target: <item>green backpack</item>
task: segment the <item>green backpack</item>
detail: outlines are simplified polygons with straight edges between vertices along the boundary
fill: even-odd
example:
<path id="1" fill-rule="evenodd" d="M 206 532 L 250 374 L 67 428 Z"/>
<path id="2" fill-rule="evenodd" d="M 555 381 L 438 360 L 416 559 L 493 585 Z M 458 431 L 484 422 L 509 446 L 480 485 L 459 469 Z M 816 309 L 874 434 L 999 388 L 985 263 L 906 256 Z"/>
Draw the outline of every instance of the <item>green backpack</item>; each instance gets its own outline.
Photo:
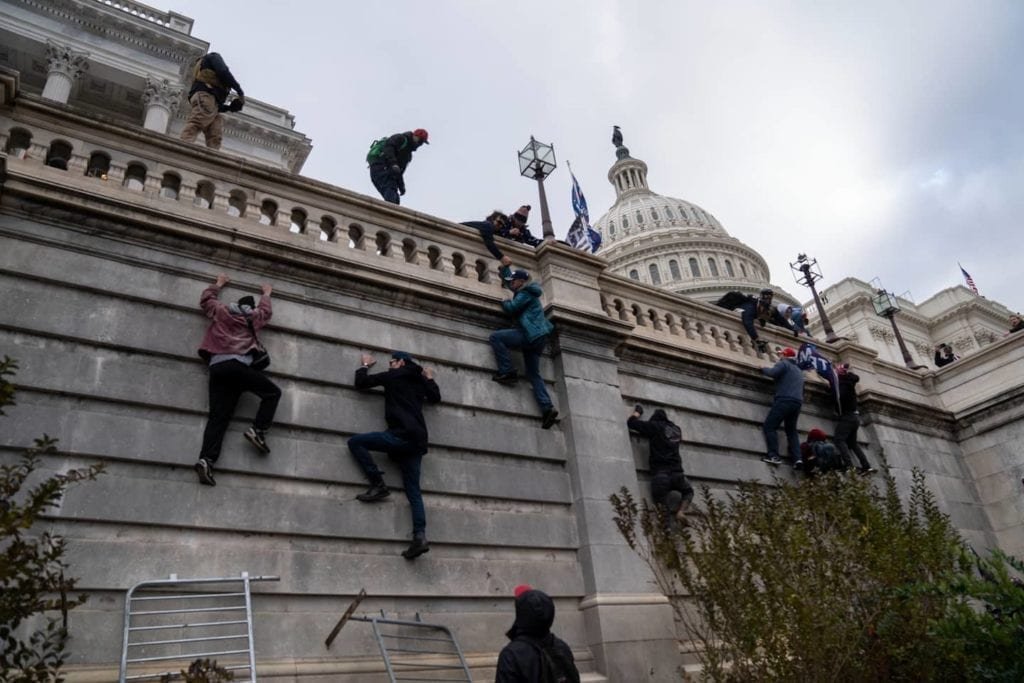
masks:
<path id="1" fill-rule="evenodd" d="M 384 146 L 391 136 L 385 136 L 372 142 L 365 160 L 371 164 L 381 159 Z M 407 143 L 405 136 L 403 136 L 402 143 L 399 149 L 403 149 Z"/>

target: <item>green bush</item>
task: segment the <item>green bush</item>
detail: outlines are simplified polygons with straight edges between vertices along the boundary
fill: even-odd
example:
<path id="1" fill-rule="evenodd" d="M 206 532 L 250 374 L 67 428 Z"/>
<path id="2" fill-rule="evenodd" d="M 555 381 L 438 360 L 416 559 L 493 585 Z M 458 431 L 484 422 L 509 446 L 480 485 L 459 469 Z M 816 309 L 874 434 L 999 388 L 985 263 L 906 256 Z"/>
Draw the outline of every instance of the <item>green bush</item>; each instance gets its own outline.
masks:
<path id="1" fill-rule="evenodd" d="M 687 527 L 670 527 L 645 500 L 638 503 L 625 488 L 611 497 L 619 530 L 650 567 L 688 636 L 697 642 L 705 678 L 718 681 L 907 681 L 1020 680 L 1022 596 L 1007 571 L 1005 558 L 997 554 L 982 565 L 998 579 L 994 583 L 977 574 L 974 561 L 947 516 L 940 511 L 920 472 L 914 472 L 909 498 L 902 502 L 890 477 L 880 494 L 868 478 L 836 473 L 792 484 L 780 482 L 770 487 L 747 481 L 720 499 L 703 489 L 703 514 Z"/>
<path id="2" fill-rule="evenodd" d="M 76 580 L 65 577 L 65 540 L 47 531 L 39 533 L 36 524 L 45 512 L 58 504 L 68 486 L 81 481 L 94 479 L 102 469 L 100 465 L 53 475 L 26 489 L 26 483 L 40 465 L 40 456 L 56 454 L 56 441 L 44 435 L 13 464 L 0 465 L 0 675 L 0 680 L 26 683 L 63 681 L 60 671 L 66 657 L 68 611 L 85 602 L 85 596 L 69 597 Z M 0 364 L 0 415 L 4 415 L 3 408 L 14 403 L 14 386 L 9 380 L 17 368 L 16 361 L 6 357 Z M 43 626 L 26 632 L 33 618 L 59 612 L 59 616 L 48 616 Z"/>

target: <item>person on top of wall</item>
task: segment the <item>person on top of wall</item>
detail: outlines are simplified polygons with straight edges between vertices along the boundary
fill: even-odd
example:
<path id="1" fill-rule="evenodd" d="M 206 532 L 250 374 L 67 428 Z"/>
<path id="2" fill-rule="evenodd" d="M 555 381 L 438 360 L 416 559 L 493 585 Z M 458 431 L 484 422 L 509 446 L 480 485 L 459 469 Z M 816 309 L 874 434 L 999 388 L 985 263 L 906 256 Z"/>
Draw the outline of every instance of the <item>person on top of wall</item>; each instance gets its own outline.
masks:
<path id="1" fill-rule="evenodd" d="M 221 149 L 223 135 L 223 119 L 221 112 L 238 112 L 243 108 L 245 100 L 243 90 L 220 55 L 214 51 L 196 60 L 192 72 L 193 80 L 188 97 L 191 109 L 180 137 L 185 142 L 193 143 L 200 132 L 204 135 L 206 148 Z M 238 94 L 230 104 L 224 104 L 232 89 Z"/>
<path id="2" fill-rule="evenodd" d="M 858 472 L 867 475 L 877 471 L 870 464 L 863 450 L 859 445 L 857 437 L 860 424 L 856 386 L 860 379 L 858 375 L 851 371 L 849 363 L 839 364 L 836 368 L 840 409 L 840 415 L 837 422 L 833 439 L 845 463 L 849 466 L 853 464 L 851 454 L 856 456 L 858 463 Z"/>
<path id="3" fill-rule="evenodd" d="M 425 129 L 419 128 L 413 131 L 398 133 L 376 141 L 372 144 L 366 159 L 369 166 L 371 181 L 386 202 L 400 204 L 399 196 L 405 194 L 404 172 L 411 161 L 413 152 L 423 145 L 429 143 L 429 134 Z"/>
<path id="4" fill-rule="evenodd" d="M 662 507 L 666 511 L 670 529 L 676 519 L 682 519 L 694 496 L 694 489 L 685 476 L 679 451 L 681 440 L 681 430 L 676 424 L 670 421 L 663 409 L 656 409 L 647 421 L 639 419 L 643 413 L 642 405 L 637 404 L 627 421 L 629 430 L 647 438 L 649 442 L 649 455 L 648 466 L 651 476 L 651 495 L 655 504 Z"/>
<path id="5" fill-rule="evenodd" d="M 1008 336 L 1011 334 L 1024 330 L 1024 318 L 1019 314 L 1014 314 L 1009 317 L 1009 331 L 1003 335 Z"/>
<path id="6" fill-rule="evenodd" d="M 218 300 L 219 292 L 229 281 L 228 275 L 219 274 L 214 283 L 204 290 L 200 299 L 200 307 L 210 322 L 198 352 L 209 365 L 209 412 L 199 459 L 195 466 L 200 483 L 215 487 L 214 465 L 220 454 L 223 439 L 242 392 L 251 392 L 261 400 L 251 427 L 244 433 L 244 437 L 261 453 L 268 454 L 270 450 L 266 442 L 266 433 L 272 422 L 282 391 L 258 368 L 253 366 L 263 348 L 256 334 L 272 318 L 271 287 L 268 283 L 261 286 L 262 293 L 258 306 L 252 296 L 243 296 L 235 303 L 225 305 Z"/>
<path id="7" fill-rule="evenodd" d="M 802 307 L 798 306 L 793 306 L 783 303 L 779 303 L 776 307 L 779 313 L 790 325 L 797 336 L 804 335 L 811 339 L 812 336 L 806 327 L 809 323 L 809 318 Z"/>
<path id="8" fill-rule="evenodd" d="M 378 502 L 390 496 L 390 490 L 369 451 L 385 452 L 400 468 L 406 497 L 410 505 L 413 530 L 413 543 L 401 554 L 409 561 L 430 550 L 425 535 L 426 519 L 420 484 L 422 459 L 428 448 L 428 432 L 422 410 L 423 402 L 435 404 L 441 401 L 440 390 L 434 379 L 434 371 L 417 364 L 410 354 L 402 351 L 394 351 L 389 362 L 389 370 L 369 375 L 368 371 L 377 361 L 369 354 L 362 354 L 362 366 L 356 370 L 354 384 L 357 389 L 365 390 L 382 385 L 384 392 L 386 431 L 357 434 L 349 439 L 348 448 L 370 483 L 370 488 L 356 499 L 366 503 Z"/>
<path id="9" fill-rule="evenodd" d="M 546 318 L 541 300 L 542 290 L 538 283 L 528 283 L 530 276 L 526 270 L 513 270 L 503 265 L 499 270 L 504 286 L 511 290 L 513 297 L 502 302 L 502 311 L 516 319 L 517 324 L 515 328 L 497 330 L 491 334 L 489 339 L 495 356 L 498 371 L 492 377 L 493 381 L 512 386 L 518 382 L 518 374 L 512 363 L 510 349 L 522 349 L 526 375 L 531 384 L 535 399 L 542 413 L 542 429 L 548 429 L 558 422 L 558 412 L 554 407 L 539 371 L 540 359 L 555 326 Z"/>
<path id="10" fill-rule="evenodd" d="M 556 681 L 562 683 L 580 683 L 580 677 L 571 649 L 564 641 L 553 634 L 551 630 L 555 615 L 555 607 L 551 598 L 544 592 L 523 583 L 514 589 L 515 603 L 515 622 L 506 634 L 510 641 L 500 652 L 496 670 L 495 683 L 536 683 L 542 681 Z"/>
<path id="11" fill-rule="evenodd" d="M 499 233 L 502 237 L 516 241 L 520 243 L 535 247 L 543 243 L 543 239 L 533 236 L 527 226 L 528 217 L 531 209 L 531 205 L 523 205 L 511 215 L 511 219 L 504 229 Z"/>
<path id="12" fill-rule="evenodd" d="M 511 266 L 511 259 L 503 254 L 496 244 L 493 236 L 506 229 L 510 221 L 507 215 L 499 211 L 495 210 L 482 221 L 467 221 L 460 224 L 474 228 L 479 231 L 485 245 L 489 252 L 505 266 Z"/>
<path id="13" fill-rule="evenodd" d="M 769 288 L 763 288 L 757 298 L 738 291 L 732 291 L 725 294 L 715 304 L 719 306 L 731 310 L 740 309 L 742 322 L 744 327 L 754 346 L 761 354 L 768 351 L 768 344 L 759 338 L 758 332 L 754 324 L 755 320 L 759 321 L 762 328 L 770 322 L 795 332 L 793 327 L 779 312 L 773 304 L 774 291 Z"/>
<path id="14" fill-rule="evenodd" d="M 804 382 L 804 376 L 796 362 L 796 351 L 788 347 L 777 352 L 779 359 L 775 365 L 769 368 L 762 368 L 762 372 L 775 380 L 775 392 L 772 406 L 763 424 L 763 430 L 768 454 L 762 460 L 770 465 L 778 465 L 783 462 L 779 455 L 777 431 L 782 424 L 786 434 L 789 459 L 796 470 L 802 466 L 799 435 L 797 425 L 802 406 Z"/>
<path id="15" fill-rule="evenodd" d="M 937 367 L 941 368 L 960 359 L 958 355 L 954 353 L 953 349 L 946 343 L 940 343 L 935 349 L 934 362 Z"/>

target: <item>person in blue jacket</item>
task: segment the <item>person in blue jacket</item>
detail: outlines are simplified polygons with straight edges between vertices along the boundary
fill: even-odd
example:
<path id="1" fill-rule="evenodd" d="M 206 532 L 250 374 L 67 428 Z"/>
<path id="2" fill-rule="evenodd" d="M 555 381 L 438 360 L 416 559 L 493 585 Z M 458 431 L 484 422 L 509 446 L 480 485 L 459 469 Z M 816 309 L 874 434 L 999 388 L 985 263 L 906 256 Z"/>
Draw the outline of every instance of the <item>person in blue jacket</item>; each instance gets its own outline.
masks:
<path id="1" fill-rule="evenodd" d="M 529 283 L 530 275 L 526 270 L 512 270 L 507 266 L 502 266 L 499 271 L 505 286 L 514 293 L 512 299 L 502 302 L 502 308 L 505 313 L 515 318 L 518 325 L 514 328 L 497 330 L 489 336 L 498 368 L 492 380 L 507 385 L 514 385 L 518 380 L 518 374 L 512 363 L 510 349 L 521 349 L 527 378 L 531 383 L 536 401 L 542 413 L 542 427 L 547 430 L 557 422 L 558 411 L 554 407 L 539 371 L 540 359 L 555 326 L 546 318 L 541 300 L 542 290 L 538 283 Z"/>

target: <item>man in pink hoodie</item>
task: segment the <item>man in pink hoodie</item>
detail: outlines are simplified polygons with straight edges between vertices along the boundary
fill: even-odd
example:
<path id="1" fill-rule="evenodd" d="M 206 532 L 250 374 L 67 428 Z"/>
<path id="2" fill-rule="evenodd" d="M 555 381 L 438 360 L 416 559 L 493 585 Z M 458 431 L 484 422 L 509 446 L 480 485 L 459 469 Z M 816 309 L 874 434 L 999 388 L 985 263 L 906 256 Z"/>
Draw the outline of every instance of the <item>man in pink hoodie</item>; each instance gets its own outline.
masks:
<path id="1" fill-rule="evenodd" d="M 261 370 L 253 367 L 254 353 L 263 350 L 256 333 L 271 319 L 271 285 L 261 284 L 262 295 L 257 306 L 252 296 L 243 296 L 235 303 L 225 305 L 218 300 L 220 291 L 230 280 L 225 274 L 219 274 L 215 283 L 204 290 L 200 299 L 200 307 L 211 321 L 198 352 L 209 365 L 209 412 L 199 459 L 195 466 L 200 483 L 214 487 L 213 466 L 219 456 L 223 439 L 242 392 L 253 392 L 261 401 L 252 425 L 243 435 L 263 454 L 271 452 L 264 437 L 271 423 L 281 396 L 281 391 Z"/>

